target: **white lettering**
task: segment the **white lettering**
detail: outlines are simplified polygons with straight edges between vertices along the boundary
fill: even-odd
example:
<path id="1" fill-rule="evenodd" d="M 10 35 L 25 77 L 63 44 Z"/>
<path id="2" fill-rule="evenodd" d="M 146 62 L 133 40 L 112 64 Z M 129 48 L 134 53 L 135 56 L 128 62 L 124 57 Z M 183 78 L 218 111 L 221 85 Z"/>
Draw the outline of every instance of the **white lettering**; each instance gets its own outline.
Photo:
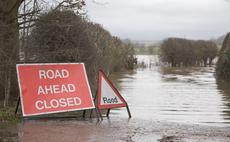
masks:
<path id="1" fill-rule="evenodd" d="M 68 87 L 65 86 L 67 85 L 61 84 L 63 85 L 58 86 L 60 85 L 52 85 L 46 86 L 45 84 L 44 88 L 41 86 L 39 86 L 38 91 L 38 95 L 43 94 L 54 94 L 68 92 L 74 92 L 76 89 L 74 85 L 72 84 L 67 84 Z"/>
<path id="2" fill-rule="evenodd" d="M 51 103 L 50 101 L 52 107 L 55 108 L 57 108 L 59 106 L 59 102 L 55 99 L 53 99 L 52 101 L 51 99 Z M 56 103 L 56 106 L 53 105 L 54 100 Z"/>
<path id="3" fill-rule="evenodd" d="M 53 85 L 53 89 L 54 93 L 60 93 L 59 88 L 56 88 L 60 86 L 58 85 Z"/>
<path id="4" fill-rule="evenodd" d="M 60 72 L 57 70 L 56 69 L 55 78 L 60 77 L 58 78 L 62 78 Z"/>
<path id="5" fill-rule="evenodd" d="M 69 73 L 68 70 L 64 69 L 62 69 L 61 72 L 61 74 L 59 70 L 56 70 L 55 72 L 52 70 L 46 70 L 48 71 L 43 70 L 39 70 L 39 78 L 41 79 L 45 78 L 43 79 L 50 78 L 48 79 L 59 78 L 65 78 L 69 77 Z"/>
<path id="6" fill-rule="evenodd" d="M 42 86 L 39 86 L 38 92 L 38 96 L 40 93 L 46 94 L 45 93 L 43 89 Z"/>
<path id="7" fill-rule="evenodd" d="M 74 92 L 75 90 L 75 86 L 72 84 L 68 84 L 69 93 L 70 92 Z M 71 88 L 71 86 L 72 86 L 72 87 Z"/>
<path id="8" fill-rule="evenodd" d="M 81 99 L 79 97 L 75 97 L 74 100 L 75 105 L 80 105 L 81 103 Z M 78 99 L 78 104 L 77 102 Z"/>
<path id="9" fill-rule="evenodd" d="M 46 100 L 42 101 L 40 101 L 40 100 L 35 103 L 35 105 L 38 110 L 47 109 L 54 108 L 58 108 L 59 106 L 62 107 L 67 107 L 68 104 L 68 106 L 81 105 L 82 102 L 80 98 L 79 97 L 75 97 L 73 98 L 60 98 L 59 100 L 53 99 L 49 102 L 46 102 Z"/>
<path id="10" fill-rule="evenodd" d="M 44 79 L 46 79 L 45 71 L 43 70 L 39 70 L 39 77 L 41 80 L 43 75 Z"/>
<path id="11" fill-rule="evenodd" d="M 51 106 L 47 106 L 46 100 L 45 102 L 44 100 L 45 109 L 51 108 Z"/>
<path id="12" fill-rule="evenodd" d="M 52 86 L 50 84 L 50 88 L 47 88 L 47 86 L 45 86 L 45 89 L 47 95 L 49 90 L 51 93 L 52 95 L 53 93 Z"/>
<path id="13" fill-rule="evenodd" d="M 54 77 L 54 72 L 52 70 L 48 70 L 46 74 L 49 79 L 53 79 Z M 49 72 L 51 72 L 51 77 L 49 73 Z"/>
<path id="14" fill-rule="evenodd" d="M 74 106 L 74 104 L 69 104 L 73 102 L 72 99 L 74 98 L 67 98 L 67 102 L 68 106 Z M 70 100 L 71 100 L 71 101 L 70 102 Z"/>
<path id="15" fill-rule="evenodd" d="M 44 104 L 43 103 L 42 101 L 37 101 L 35 104 L 36 108 L 40 110 L 41 110 L 45 107 L 44 106 L 40 107 L 38 107 L 38 103 Z"/>
<path id="16" fill-rule="evenodd" d="M 64 91 L 68 92 L 68 91 L 64 84 L 62 84 L 61 93 L 65 92 Z"/>
<path id="17" fill-rule="evenodd" d="M 66 103 L 64 98 L 62 98 L 58 101 L 60 102 L 60 106 L 62 107 L 66 107 L 67 105 L 67 103 Z M 63 100 L 63 101 L 62 102 L 62 100 Z M 64 104 L 64 105 L 63 106 L 63 104 Z"/>
<path id="18" fill-rule="evenodd" d="M 62 72 L 62 77 L 65 78 L 69 77 L 69 72 L 65 69 L 63 69 Z M 65 74 L 66 72 L 66 76 Z"/>

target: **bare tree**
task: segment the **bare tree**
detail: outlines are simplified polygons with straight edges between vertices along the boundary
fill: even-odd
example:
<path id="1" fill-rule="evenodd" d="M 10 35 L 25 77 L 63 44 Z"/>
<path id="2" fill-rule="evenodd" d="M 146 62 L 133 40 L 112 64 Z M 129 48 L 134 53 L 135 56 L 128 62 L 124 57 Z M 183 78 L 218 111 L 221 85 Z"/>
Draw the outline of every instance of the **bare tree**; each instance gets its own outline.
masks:
<path id="1" fill-rule="evenodd" d="M 48 2 L 41 0 L 1 0 L 0 7 L 0 44 L 1 72 L 0 70 L 1 76 L 1 86 L 0 88 L 1 94 L 4 94 L 4 106 L 8 105 L 8 101 L 11 93 L 16 97 L 18 93 L 17 82 L 15 67 L 15 64 L 19 62 L 19 29 L 25 28 L 29 28 L 39 23 L 44 21 L 36 17 L 42 9 L 40 8 L 43 4 Z M 65 0 L 67 1 L 52 1 L 53 3 L 55 2 L 56 5 L 53 11 L 55 11 L 60 7 L 64 7 L 75 8 L 79 11 L 85 4 L 84 0 Z M 18 9 L 22 6 L 27 7 L 27 10 L 24 10 L 25 14 Z"/>

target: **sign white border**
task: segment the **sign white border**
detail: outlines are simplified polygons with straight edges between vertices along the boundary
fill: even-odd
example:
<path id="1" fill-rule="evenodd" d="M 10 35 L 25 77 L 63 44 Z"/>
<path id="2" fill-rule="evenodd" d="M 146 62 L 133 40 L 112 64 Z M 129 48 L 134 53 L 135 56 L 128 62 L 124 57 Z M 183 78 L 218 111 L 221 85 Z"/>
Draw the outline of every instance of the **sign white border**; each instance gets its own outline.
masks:
<path id="1" fill-rule="evenodd" d="M 75 111 L 80 110 L 94 109 L 95 107 L 95 106 L 92 95 L 91 89 L 89 84 L 88 79 L 86 72 L 85 66 L 84 63 L 28 63 L 24 64 L 16 64 L 17 74 L 19 88 L 20 92 L 20 96 L 22 111 L 23 116 L 31 116 L 45 114 L 49 114 L 63 112 Z M 19 71 L 18 67 L 21 66 L 39 65 L 68 65 L 71 64 L 82 64 L 83 66 L 84 71 L 86 80 L 87 81 L 87 85 L 89 89 L 91 101 L 92 101 L 93 107 L 92 107 L 77 109 L 64 110 L 60 111 L 55 111 L 43 113 L 38 113 L 27 115 L 24 113 L 24 109 L 22 95 L 21 85 L 20 84 Z"/>

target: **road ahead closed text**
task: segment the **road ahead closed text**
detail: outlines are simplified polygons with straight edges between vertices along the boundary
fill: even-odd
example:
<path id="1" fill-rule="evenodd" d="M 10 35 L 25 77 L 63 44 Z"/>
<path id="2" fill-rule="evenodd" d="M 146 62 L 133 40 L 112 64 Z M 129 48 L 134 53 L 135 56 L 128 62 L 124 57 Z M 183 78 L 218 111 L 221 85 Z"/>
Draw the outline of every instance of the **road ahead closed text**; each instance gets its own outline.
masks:
<path id="1" fill-rule="evenodd" d="M 41 65 L 18 65 L 18 76 L 20 83 L 21 95 L 23 107 L 23 115 L 33 115 L 47 113 L 59 112 L 63 111 L 83 109 L 94 108 L 94 103 L 93 105 L 92 97 L 88 83 L 83 64 L 57 64 L 59 65 L 50 64 Z"/>

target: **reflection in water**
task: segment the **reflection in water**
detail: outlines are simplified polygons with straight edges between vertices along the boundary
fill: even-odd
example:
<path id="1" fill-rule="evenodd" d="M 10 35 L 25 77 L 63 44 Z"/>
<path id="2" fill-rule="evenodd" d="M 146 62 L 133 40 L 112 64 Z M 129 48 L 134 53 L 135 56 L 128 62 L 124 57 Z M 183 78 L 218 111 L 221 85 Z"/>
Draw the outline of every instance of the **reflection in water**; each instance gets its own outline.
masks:
<path id="1" fill-rule="evenodd" d="M 121 134 L 126 133 L 126 129 L 120 129 L 120 127 L 123 128 L 127 128 L 129 124 L 129 119 L 108 119 L 103 121 L 97 122 L 97 120 L 96 119 L 92 119 L 83 121 L 82 120 L 78 121 L 73 119 L 69 120 L 58 119 L 56 120 L 51 120 L 47 121 L 41 120 L 28 120 L 24 122 L 26 123 L 19 123 L 18 126 L 19 131 L 18 136 L 19 137 L 17 141 L 28 142 L 97 142 L 120 141 L 126 141 L 129 136 L 128 135 L 123 135 L 123 137 L 124 138 L 117 136 Z"/>
<path id="2" fill-rule="evenodd" d="M 229 110 L 230 106 L 230 84 L 228 84 L 224 82 L 223 82 L 220 80 L 216 80 L 217 86 L 218 84 L 218 89 L 220 93 L 221 95 L 222 93 L 222 100 L 225 106 L 226 104 L 227 108 L 228 109 L 223 109 L 224 114 L 223 115 L 224 119 L 228 120 L 229 122 L 230 120 L 230 108 Z"/>
<path id="3" fill-rule="evenodd" d="M 21 132 L 22 132 L 20 137 L 21 141 L 25 142 L 29 142 L 38 141 L 36 142 L 43 141 L 56 141 L 54 142 L 74 141 L 78 140 L 83 142 L 88 141 L 89 137 L 87 136 L 93 131 L 91 126 L 89 126 L 96 123 L 91 123 L 86 121 L 80 122 L 82 121 L 59 121 L 52 121 L 52 120 L 47 122 L 35 121 L 29 121 L 23 124 L 19 124 L 19 128 Z"/>
<path id="4" fill-rule="evenodd" d="M 215 70 L 214 66 L 206 67 L 166 67 L 156 66 L 144 69 L 139 69 L 129 72 L 122 72 L 111 74 L 109 77 L 112 83 L 116 86 L 129 105 L 133 117 L 144 119 L 156 119 L 177 122 L 193 123 L 220 126 L 230 126 L 230 88 L 216 81 L 213 75 Z M 125 108 L 121 108 L 118 110 L 111 110 L 111 113 L 116 113 L 116 115 L 127 117 Z M 137 56 L 139 60 L 149 61 L 150 57 L 141 55 L 143 56 Z"/>

